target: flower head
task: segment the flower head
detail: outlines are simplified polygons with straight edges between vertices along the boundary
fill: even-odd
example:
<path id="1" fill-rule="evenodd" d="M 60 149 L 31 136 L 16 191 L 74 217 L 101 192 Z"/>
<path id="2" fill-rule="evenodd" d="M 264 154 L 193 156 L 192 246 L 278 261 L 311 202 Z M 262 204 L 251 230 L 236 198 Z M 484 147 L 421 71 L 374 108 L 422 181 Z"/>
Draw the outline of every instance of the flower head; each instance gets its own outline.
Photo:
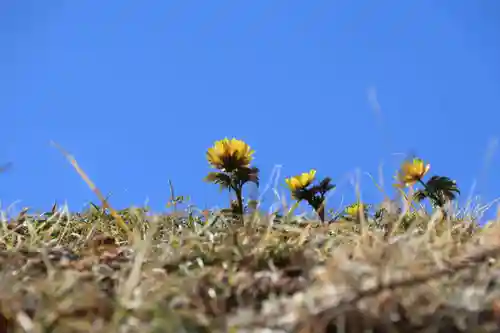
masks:
<path id="1" fill-rule="evenodd" d="M 411 161 L 405 161 L 401 167 L 401 169 L 398 174 L 397 178 L 400 184 L 404 186 L 408 186 L 412 185 L 423 178 L 424 175 L 428 172 L 430 168 L 430 164 L 425 164 L 423 160 L 418 158 L 416 158 Z"/>
<path id="2" fill-rule="evenodd" d="M 316 173 L 316 171 L 317 170 L 313 169 L 308 172 L 295 176 L 285 179 L 286 182 L 289 188 L 292 192 L 303 189 L 310 185 L 314 180 Z"/>
<path id="3" fill-rule="evenodd" d="M 363 204 L 359 203 L 355 203 L 345 208 L 345 213 L 351 217 L 357 217 L 361 215 L 364 211 L 365 208 Z"/>
<path id="4" fill-rule="evenodd" d="M 234 138 L 232 139 L 225 138 L 225 139 L 215 142 L 214 146 L 208 149 L 207 154 L 207 161 L 215 168 L 223 171 L 230 172 L 240 168 L 247 168 L 252 160 L 254 151 L 250 147 L 250 146 L 243 141 Z"/>

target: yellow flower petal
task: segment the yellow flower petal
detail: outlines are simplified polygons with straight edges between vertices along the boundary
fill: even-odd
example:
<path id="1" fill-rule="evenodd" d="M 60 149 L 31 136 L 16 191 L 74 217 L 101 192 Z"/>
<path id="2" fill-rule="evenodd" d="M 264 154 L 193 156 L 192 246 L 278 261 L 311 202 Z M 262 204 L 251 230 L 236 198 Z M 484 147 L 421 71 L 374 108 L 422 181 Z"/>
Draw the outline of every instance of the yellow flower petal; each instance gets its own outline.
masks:
<path id="1" fill-rule="evenodd" d="M 424 176 L 430 169 L 430 164 L 425 164 L 423 160 L 418 158 L 416 158 L 411 161 L 405 161 L 402 165 L 397 177 L 400 183 L 405 186 L 409 186 L 421 180 Z"/>
<path id="2" fill-rule="evenodd" d="M 213 147 L 209 148 L 207 151 L 207 160 L 214 168 L 230 172 L 241 167 L 248 167 L 253 158 L 252 156 L 254 152 L 245 142 L 234 138 L 231 139 L 226 138 L 215 142 Z"/>
<path id="3" fill-rule="evenodd" d="M 309 173 L 305 173 L 285 179 L 286 182 L 288 186 L 291 191 L 295 191 L 301 189 L 303 189 L 310 185 L 314 180 L 316 174 L 316 170 L 312 169 Z"/>

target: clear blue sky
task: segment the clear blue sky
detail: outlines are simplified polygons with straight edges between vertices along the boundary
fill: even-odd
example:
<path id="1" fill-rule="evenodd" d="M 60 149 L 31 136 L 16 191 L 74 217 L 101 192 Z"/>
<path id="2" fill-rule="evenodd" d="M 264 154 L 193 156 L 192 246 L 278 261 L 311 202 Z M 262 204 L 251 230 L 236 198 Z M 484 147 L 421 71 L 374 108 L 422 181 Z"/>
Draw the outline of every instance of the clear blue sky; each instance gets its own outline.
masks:
<path id="1" fill-rule="evenodd" d="M 4 0 L 0 2 L 0 113 L 1 117 L 0 162 L 13 162 L 13 168 L 0 176 L 0 198 L 4 206 L 21 199 L 20 205 L 49 210 L 52 201 L 67 202 L 76 211 L 95 197 L 49 140 L 54 140 L 71 152 L 104 193 L 113 192 L 111 203 L 120 208 L 133 204 L 142 205 L 148 197 L 153 208 L 162 209 L 169 195 L 168 179 L 172 179 L 178 194 L 191 195 L 193 203 L 202 208 L 227 204 L 227 194 L 219 194 L 217 187 L 201 181 L 209 170 L 204 153 L 216 139 L 235 136 L 245 140 L 256 150 L 256 165 L 261 168 L 264 184 L 276 164 L 282 165 L 282 177 L 317 167 L 319 175 L 330 175 L 340 188 L 331 201 L 352 200 L 354 192 L 347 178 L 357 168 L 376 175 L 381 162 L 385 163 L 386 188 L 401 157 L 392 154 L 414 152 L 432 163 L 432 172 L 456 179 L 466 198 L 475 179 L 479 181 L 475 194 L 482 194 L 484 203 L 500 195 L 500 160 L 497 153 L 486 163 L 489 145 L 500 133 L 500 2 L 455 0 L 437 1 L 345 1 L 274 1 L 268 0 L 232 1 L 148 0 L 68 1 Z M 366 175 L 361 184 L 365 199 L 376 203 L 381 197 Z"/>

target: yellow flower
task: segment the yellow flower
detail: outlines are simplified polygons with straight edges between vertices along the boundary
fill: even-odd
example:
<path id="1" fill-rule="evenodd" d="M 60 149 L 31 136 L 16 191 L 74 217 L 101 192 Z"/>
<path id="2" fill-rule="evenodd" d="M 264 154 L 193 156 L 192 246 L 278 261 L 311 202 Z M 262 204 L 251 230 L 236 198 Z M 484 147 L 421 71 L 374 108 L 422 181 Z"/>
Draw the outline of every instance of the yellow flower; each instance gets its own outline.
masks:
<path id="1" fill-rule="evenodd" d="M 418 158 L 416 158 L 411 161 L 405 161 L 402 166 L 400 171 L 398 174 L 397 178 L 401 185 L 408 186 L 412 185 L 423 178 L 424 175 L 428 172 L 430 168 L 430 164 L 425 164 L 423 160 Z"/>
<path id="2" fill-rule="evenodd" d="M 248 167 L 253 158 L 254 151 L 250 149 L 249 145 L 242 141 L 234 138 L 230 140 L 227 138 L 215 142 L 214 146 L 208 149 L 207 154 L 207 160 L 214 168 L 225 171 L 230 172 L 236 169 L 244 167 Z"/>
<path id="3" fill-rule="evenodd" d="M 312 183 L 314 179 L 316 174 L 316 170 L 313 169 L 308 172 L 299 175 L 288 178 L 285 180 L 288 186 L 292 192 L 301 189 L 303 189 Z"/>
<path id="4" fill-rule="evenodd" d="M 345 208 L 345 213 L 350 216 L 352 217 L 356 217 L 360 215 L 363 211 L 364 210 L 364 206 L 363 205 L 359 203 L 355 203 Z"/>

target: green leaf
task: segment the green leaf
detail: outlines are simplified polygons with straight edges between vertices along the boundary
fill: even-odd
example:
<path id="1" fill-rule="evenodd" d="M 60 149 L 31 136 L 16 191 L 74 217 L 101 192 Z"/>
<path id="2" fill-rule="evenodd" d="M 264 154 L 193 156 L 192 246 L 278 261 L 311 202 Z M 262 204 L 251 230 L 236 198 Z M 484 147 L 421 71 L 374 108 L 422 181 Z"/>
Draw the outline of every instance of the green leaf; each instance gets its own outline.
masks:
<path id="1" fill-rule="evenodd" d="M 211 172 L 205 177 L 204 181 L 211 182 L 215 184 L 219 184 L 221 189 L 222 190 L 226 188 L 231 188 L 232 181 L 231 176 L 221 172 Z"/>
<path id="2" fill-rule="evenodd" d="M 447 177 L 439 176 L 433 176 L 428 180 L 426 184 L 429 197 L 434 197 L 437 205 L 441 206 L 448 201 L 454 200 L 459 193 L 460 195 L 460 191 L 457 186 L 455 181 Z"/>
<path id="3" fill-rule="evenodd" d="M 336 185 L 332 184 L 331 183 L 331 178 L 327 177 L 326 177 L 317 185 L 313 186 L 310 190 L 311 191 L 313 195 L 315 195 L 319 194 L 322 198 L 324 198 L 325 194 L 336 187 Z"/>
<path id="4" fill-rule="evenodd" d="M 304 200 L 310 202 L 314 196 L 312 189 L 309 189 L 305 188 L 303 189 L 298 189 L 292 192 L 292 196 L 295 200 L 300 201 Z"/>
<path id="5" fill-rule="evenodd" d="M 251 167 L 249 168 L 240 168 L 235 170 L 234 173 L 235 180 L 236 180 L 242 184 L 244 184 L 248 182 L 252 182 L 259 186 L 259 169 L 256 167 Z"/>
<path id="6" fill-rule="evenodd" d="M 424 199 L 428 197 L 428 193 L 424 190 L 417 190 L 414 194 L 413 196 L 415 201 L 420 202 L 424 200 Z"/>

